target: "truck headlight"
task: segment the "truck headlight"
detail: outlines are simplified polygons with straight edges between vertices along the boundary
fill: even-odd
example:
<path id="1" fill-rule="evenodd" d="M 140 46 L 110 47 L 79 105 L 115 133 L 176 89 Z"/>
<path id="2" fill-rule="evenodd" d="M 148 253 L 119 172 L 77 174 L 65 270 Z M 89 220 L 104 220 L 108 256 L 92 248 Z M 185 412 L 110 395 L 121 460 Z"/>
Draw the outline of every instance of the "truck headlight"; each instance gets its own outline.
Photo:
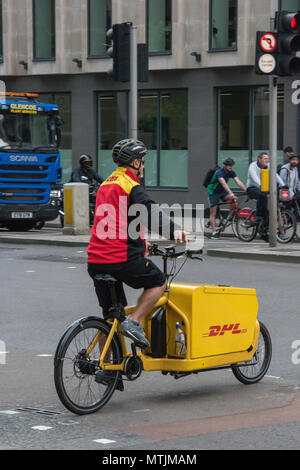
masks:
<path id="1" fill-rule="evenodd" d="M 51 190 L 50 193 L 50 197 L 53 198 L 60 198 L 61 196 L 61 190 Z"/>

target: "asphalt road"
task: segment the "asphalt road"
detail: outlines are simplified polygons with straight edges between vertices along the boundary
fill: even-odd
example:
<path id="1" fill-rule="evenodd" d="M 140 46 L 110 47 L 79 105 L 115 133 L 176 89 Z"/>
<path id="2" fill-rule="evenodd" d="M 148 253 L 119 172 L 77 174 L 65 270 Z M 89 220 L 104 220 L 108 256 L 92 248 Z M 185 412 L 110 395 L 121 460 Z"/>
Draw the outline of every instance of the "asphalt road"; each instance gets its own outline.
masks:
<path id="1" fill-rule="evenodd" d="M 53 383 L 53 355 L 60 336 L 69 324 L 79 318 L 99 311 L 92 283 L 86 272 L 85 253 L 82 248 L 29 245 L 25 246 L 4 244 L 0 248 L 1 265 L 0 278 L 1 312 L 0 319 L 0 449 L 91 449 L 96 450 L 179 449 L 298 449 L 300 445 L 300 320 L 299 309 L 300 297 L 298 267 L 293 265 L 209 258 L 204 255 L 204 261 L 189 262 L 180 272 L 177 279 L 256 288 L 259 302 L 259 318 L 268 326 L 273 342 L 273 359 L 267 375 L 258 385 L 246 386 L 239 383 L 230 371 L 218 371 L 189 376 L 178 380 L 157 372 L 143 373 L 136 382 L 125 382 L 125 392 L 116 391 L 111 400 L 101 411 L 89 416 L 76 416 L 66 410 L 58 400 Z M 136 292 L 128 290 L 128 303 L 133 304 L 136 298 Z M 213 243 L 231 244 L 230 239 Z M 205 247 L 214 242 L 207 241 Z"/>

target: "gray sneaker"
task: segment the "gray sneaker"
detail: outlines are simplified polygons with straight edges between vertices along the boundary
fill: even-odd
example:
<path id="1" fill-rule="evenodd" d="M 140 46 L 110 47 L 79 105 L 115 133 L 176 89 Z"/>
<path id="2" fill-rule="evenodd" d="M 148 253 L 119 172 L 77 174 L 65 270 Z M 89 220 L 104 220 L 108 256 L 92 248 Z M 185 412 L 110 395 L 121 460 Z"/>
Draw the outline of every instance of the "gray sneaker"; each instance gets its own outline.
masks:
<path id="1" fill-rule="evenodd" d="M 140 323 L 135 321 L 133 321 L 128 318 L 126 318 L 122 323 L 120 331 L 124 336 L 128 337 L 133 340 L 135 344 L 143 349 L 150 347 L 150 343 L 148 341 L 145 336 L 145 333 Z"/>

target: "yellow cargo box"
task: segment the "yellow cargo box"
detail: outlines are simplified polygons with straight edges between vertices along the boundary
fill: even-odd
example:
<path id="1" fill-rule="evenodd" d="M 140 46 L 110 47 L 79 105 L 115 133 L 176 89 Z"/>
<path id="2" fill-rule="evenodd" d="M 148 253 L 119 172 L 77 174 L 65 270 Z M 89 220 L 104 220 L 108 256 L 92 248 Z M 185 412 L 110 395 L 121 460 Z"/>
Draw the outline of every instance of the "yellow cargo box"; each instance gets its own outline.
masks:
<path id="1" fill-rule="evenodd" d="M 187 343 L 190 342 L 189 348 L 191 359 L 246 351 L 250 348 L 254 338 L 258 308 L 258 303 L 255 289 L 202 284 L 172 283 L 170 289 L 169 297 L 170 303 L 167 307 L 167 356 L 175 356 L 175 340 L 176 322 L 180 322 L 181 328 L 185 334 Z M 185 314 L 186 320 L 181 316 L 179 311 L 174 311 L 171 306 L 171 302 Z"/>

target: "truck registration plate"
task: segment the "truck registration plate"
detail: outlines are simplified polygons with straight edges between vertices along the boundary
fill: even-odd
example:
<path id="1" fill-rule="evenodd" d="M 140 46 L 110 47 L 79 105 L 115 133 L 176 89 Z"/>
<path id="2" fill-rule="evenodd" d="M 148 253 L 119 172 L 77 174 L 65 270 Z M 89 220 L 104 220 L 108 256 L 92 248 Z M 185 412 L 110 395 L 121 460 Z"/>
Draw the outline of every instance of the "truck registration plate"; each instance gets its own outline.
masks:
<path id="1" fill-rule="evenodd" d="M 16 219 L 27 219 L 32 218 L 33 215 L 32 212 L 12 212 L 11 214 L 11 218 Z"/>

